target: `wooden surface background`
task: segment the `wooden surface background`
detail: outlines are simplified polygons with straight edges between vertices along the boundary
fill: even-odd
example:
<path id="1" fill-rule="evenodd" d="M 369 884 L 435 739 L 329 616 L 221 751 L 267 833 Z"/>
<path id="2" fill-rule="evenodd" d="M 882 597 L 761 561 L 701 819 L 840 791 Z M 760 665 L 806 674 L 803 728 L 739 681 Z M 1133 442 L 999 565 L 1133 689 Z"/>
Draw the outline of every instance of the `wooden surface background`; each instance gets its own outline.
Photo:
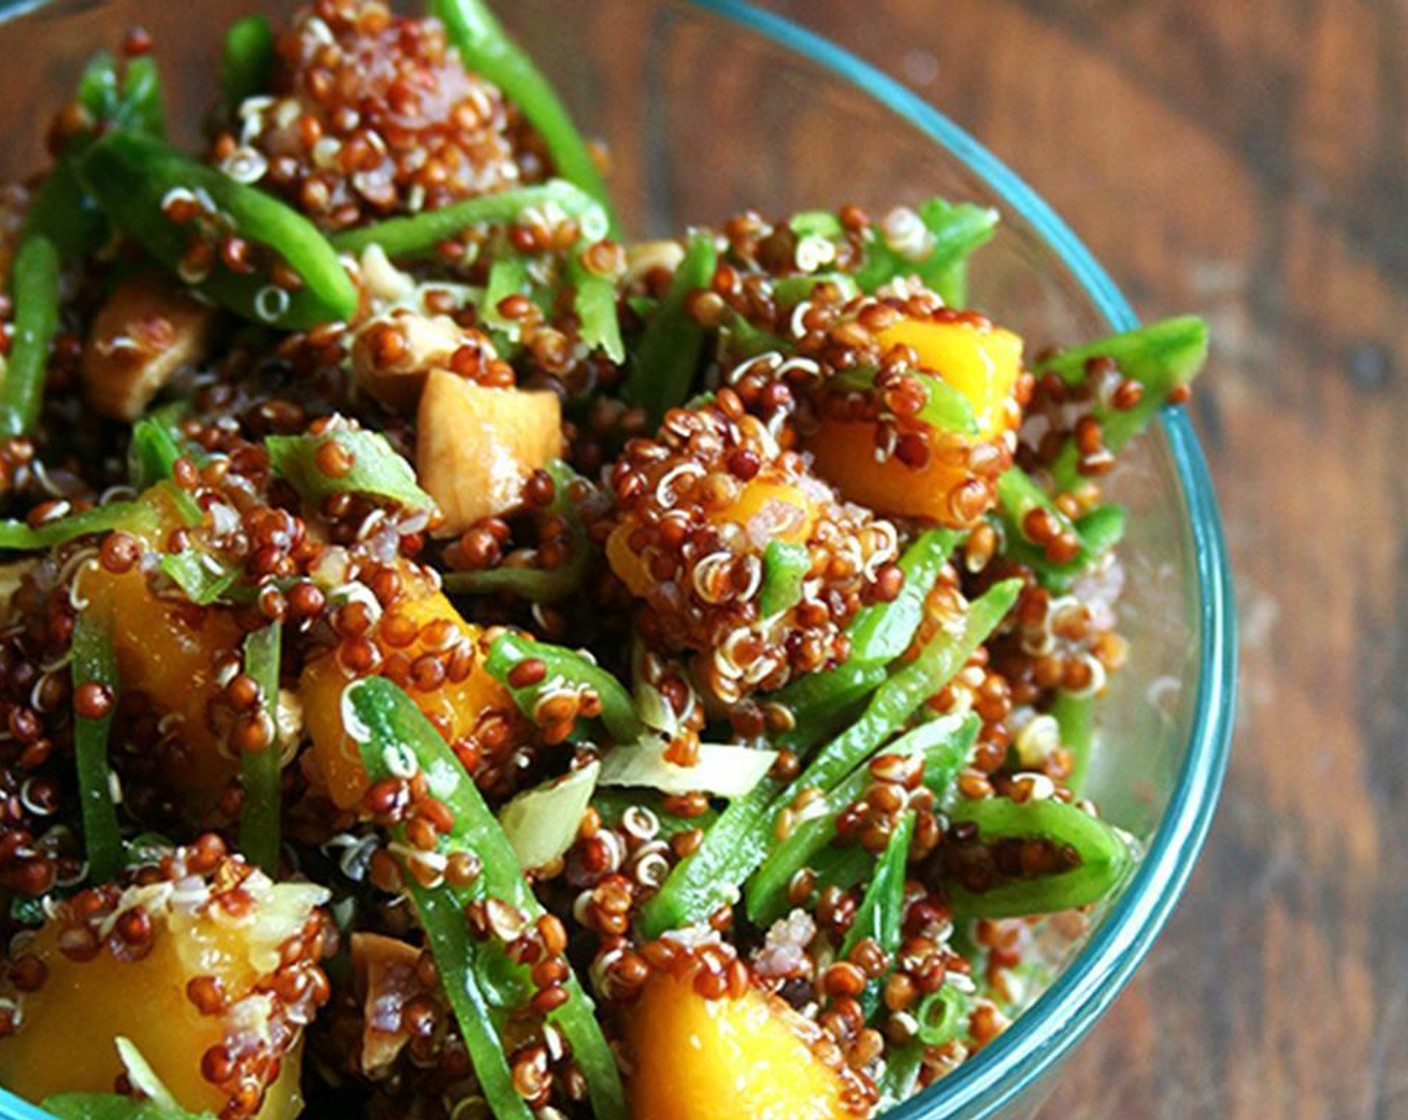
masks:
<path id="1" fill-rule="evenodd" d="M 1408 431 L 1408 4 L 1395 0 L 769 0 L 768 7 L 805 22 L 889 71 L 975 133 L 1065 215 L 1147 318 L 1196 309 L 1213 322 L 1215 361 L 1197 394 L 1194 417 L 1213 467 L 1235 564 L 1243 642 L 1241 707 L 1225 798 L 1198 871 L 1170 926 L 1131 986 L 1064 1074 L 1042 1120 L 1303 1120 L 1408 1118 Z"/>

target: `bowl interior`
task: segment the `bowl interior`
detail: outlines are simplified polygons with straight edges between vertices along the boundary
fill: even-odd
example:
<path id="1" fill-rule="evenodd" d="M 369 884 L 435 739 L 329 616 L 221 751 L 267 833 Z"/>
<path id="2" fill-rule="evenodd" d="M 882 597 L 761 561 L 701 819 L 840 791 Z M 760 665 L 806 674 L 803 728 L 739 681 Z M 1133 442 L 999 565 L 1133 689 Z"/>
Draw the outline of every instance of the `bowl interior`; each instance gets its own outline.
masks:
<path id="1" fill-rule="evenodd" d="M 1128 308 L 1078 242 L 1021 183 L 937 113 L 873 71 L 782 21 L 727 0 L 599 0 L 591 4 L 521 0 L 503 7 L 507 21 L 557 82 L 588 131 L 607 140 L 613 158 L 613 189 L 634 236 L 666 235 L 750 208 L 771 216 L 854 201 L 877 213 L 936 194 L 997 206 L 1004 222 L 972 266 L 972 303 L 1027 337 L 1030 349 L 1099 337 L 1133 322 Z M 1184 881 L 1204 833 L 1222 771 L 1230 719 L 1232 648 L 1225 560 L 1206 470 L 1185 418 L 1172 416 L 1124 456 L 1109 491 L 1131 509 L 1130 532 L 1121 552 L 1127 575 L 1119 612 L 1132 655 L 1100 709 L 1101 748 L 1090 791 L 1109 817 L 1139 837 L 1149 852 L 1138 874 L 1097 922 L 1056 983 L 1002 1039 L 894 1116 L 1012 1116 L 1035 1092 L 1039 1076 L 1094 1020 L 1146 950 Z M 44 122 L 69 93 L 86 58 L 99 47 L 114 48 L 123 28 L 138 22 L 153 32 L 168 80 L 178 134 L 194 142 L 210 98 L 221 29 L 253 7 L 277 16 L 293 2 L 202 0 L 198 21 L 187 6 L 156 0 L 58 0 L 12 18 L 0 31 L 4 52 L 26 63 L 0 68 L 0 177 L 24 175 L 40 164 Z"/>

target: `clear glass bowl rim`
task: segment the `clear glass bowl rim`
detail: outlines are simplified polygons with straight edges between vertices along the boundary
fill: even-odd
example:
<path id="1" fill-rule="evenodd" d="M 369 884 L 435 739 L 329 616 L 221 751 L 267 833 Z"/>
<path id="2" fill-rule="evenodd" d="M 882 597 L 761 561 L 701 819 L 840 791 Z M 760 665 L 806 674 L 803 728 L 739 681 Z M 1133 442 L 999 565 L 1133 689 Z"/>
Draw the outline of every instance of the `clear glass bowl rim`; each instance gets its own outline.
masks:
<path id="1" fill-rule="evenodd" d="M 1210 472 L 1193 427 L 1182 409 L 1167 409 L 1160 418 L 1183 490 L 1193 543 L 1199 595 L 1200 646 L 1197 691 L 1189 746 L 1162 820 L 1135 875 L 1088 943 L 1057 980 L 1000 1038 L 929 1089 L 886 1113 L 886 1120 L 978 1120 L 992 1116 L 1037 1083 L 1084 1036 L 1120 992 L 1148 952 L 1186 884 L 1210 826 L 1227 765 L 1235 712 L 1237 651 L 1235 607 L 1227 551 Z M 1017 175 L 953 121 L 891 77 L 835 43 L 785 18 L 741 0 L 680 0 L 761 35 L 847 81 L 924 133 L 977 175 L 1053 249 L 1115 332 L 1138 326 L 1138 317 L 1113 281 L 1064 221 Z M 51 1120 L 48 1113 L 0 1088 L 0 1117 L 4 1120 Z M 54 2 L 50 0 L 0 0 L 0 24 Z"/>

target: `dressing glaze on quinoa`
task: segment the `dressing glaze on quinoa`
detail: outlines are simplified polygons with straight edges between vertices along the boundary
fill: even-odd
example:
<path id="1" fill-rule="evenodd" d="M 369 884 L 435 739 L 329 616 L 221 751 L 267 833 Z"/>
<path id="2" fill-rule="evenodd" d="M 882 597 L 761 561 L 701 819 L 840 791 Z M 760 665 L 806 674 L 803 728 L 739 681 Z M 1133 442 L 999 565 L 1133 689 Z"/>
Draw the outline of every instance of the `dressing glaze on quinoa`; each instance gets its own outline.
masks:
<path id="1" fill-rule="evenodd" d="M 51 165 L 0 198 L 0 500 L 0 888 L 7 948 L 0 967 L 0 1084 L 63 1117 L 247 1119 L 321 1115 L 672 1120 L 872 1117 L 937 1080 L 1004 1030 L 1127 874 L 1138 853 L 1082 794 L 1097 700 L 1128 655 L 1117 626 L 1124 510 L 1103 500 L 1099 481 L 1162 404 L 1184 400 L 1207 347 L 1202 323 L 1182 318 L 1074 349 L 1040 351 L 966 301 L 967 260 L 991 234 L 995 213 L 938 199 L 872 216 L 854 204 L 771 219 L 748 212 L 674 239 L 626 243 L 592 157 L 550 87 L 478 0 L 430 0 L 427 12 L 395 12 L 378 0 L 316 0 L 279 29 L 251 16 L 228 33 L 209 151 L 186 155 L 165 142 L 158 45 L 138 31 L 91 63 L 51 131 Z"/>

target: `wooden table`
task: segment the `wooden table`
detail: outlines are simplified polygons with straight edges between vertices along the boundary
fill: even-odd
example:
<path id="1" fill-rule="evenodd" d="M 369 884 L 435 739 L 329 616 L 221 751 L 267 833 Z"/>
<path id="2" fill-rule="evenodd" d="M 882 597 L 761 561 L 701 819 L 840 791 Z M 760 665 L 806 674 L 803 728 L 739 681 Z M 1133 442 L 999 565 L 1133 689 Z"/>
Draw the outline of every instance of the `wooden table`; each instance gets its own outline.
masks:
<path id="1" fill-rule="evenodd" d="M 1215 474 L 1236 571 L 1243 642 L 1241 709 L 1226 794 L 1199 869 L 1171 924 L 1142 971 L 1063 1076 L 1043 1120 L 1186 1120 L 1209 1117 L 1268 1120 L 1408 1117 L 1408 435 L 1408 5 L 1392 0 L 771 0 L 768 7 L 808 23 L 888 70 L 972 130 L 1064 214 L 1146 317 L 1196 309 L 1213 322 L 1216 354 L 1193 411 Z"/>

